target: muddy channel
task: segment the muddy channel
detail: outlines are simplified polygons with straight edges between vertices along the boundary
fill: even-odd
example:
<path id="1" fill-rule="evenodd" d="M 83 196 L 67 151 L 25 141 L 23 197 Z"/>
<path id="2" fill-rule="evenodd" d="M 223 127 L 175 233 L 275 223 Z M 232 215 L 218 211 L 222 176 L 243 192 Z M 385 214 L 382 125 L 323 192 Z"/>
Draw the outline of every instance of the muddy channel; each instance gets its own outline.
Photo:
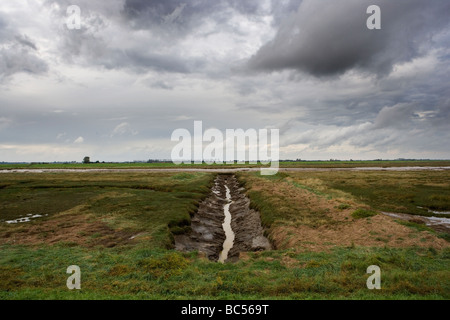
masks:
<path id="1" fill-rule="evenodd" d="M 222 262 L 230 262 L 237 261 L 240 252 L 269 250 L 273 247 L 264 235 L 264 230 L 261 224 L 260 216 L 258 212 L 250 208 L 250 201 L 245 195 L 245 189 L 240 186 L 235 176 L 230 174 L 219 174 L 216 178 L 210 193 L 206 199 L 200 203 L 199 208 L 191 220 L 191 231 L 185 234 L 175 236 L 175 249 L 182 251 L 192 251 L 196 250 L 205 254 L 210 260 Z"/>

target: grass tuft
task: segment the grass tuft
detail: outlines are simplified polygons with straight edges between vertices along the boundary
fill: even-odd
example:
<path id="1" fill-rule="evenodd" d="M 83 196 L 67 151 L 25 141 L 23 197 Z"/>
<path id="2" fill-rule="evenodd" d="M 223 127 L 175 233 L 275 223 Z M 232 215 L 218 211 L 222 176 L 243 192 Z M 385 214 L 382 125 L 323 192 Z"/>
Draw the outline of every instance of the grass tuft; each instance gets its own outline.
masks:
<path id="1" fill-rule="evenodd" d="M 360 208 L 360 209 L 355 210 L 352 214 L 352 216 L 353 218 L 358 219 L 366 218 L 374 216 L 378 214 L 377 212 L 371 210 L 363 209 Z"/>

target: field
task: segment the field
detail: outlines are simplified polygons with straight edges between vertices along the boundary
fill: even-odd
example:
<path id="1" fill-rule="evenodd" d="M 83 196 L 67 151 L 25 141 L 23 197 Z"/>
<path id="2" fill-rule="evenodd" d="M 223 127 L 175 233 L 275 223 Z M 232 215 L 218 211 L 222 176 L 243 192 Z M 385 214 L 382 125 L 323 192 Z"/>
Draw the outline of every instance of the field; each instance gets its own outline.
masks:
<path id="1" fill-rule="evenodd" d="M 16 163 L 10 164 L 4 163 L 0 163 L 0 169 L 135 169 L 180 168 L 196 168 L 200 169 L 221 168 L 236 168 L 259 167 L 263 167 L 265 165 L 244 163 L 240 164 L 213 164 L 209 165 L 205 163 L 201 164 L 184 164 L 176 165 L 171 162 L 149 163 L 140 162 L 132 163 L 111 163 L 93 162 L 88 164 L 80 163 Z M 280 168 L 343 168 L 366 167 L 427 167 L 450 166 L 450 160 L 385 160 L 381 161 L 373 160 L 365 160 L 361 161 L 279 161 Z"/>
<path id="2" fill-rule="evenodd" d="M 198 252 L 184 253 L 173 250 L 173 235 L 189 230 L 190 221 L 201 200 L 207 197 L 216 174 L 201 172 L 164 172 L 136 173 L 124 171 L 118 172 L 1 173 L 0 186 L 0 299 L 450 299 L 450 252 L 448 234 L 434 230 L 424 225 L 396 220 L 379 213 L 384 211 L 427 215 L 429 210 L 450 211 L 450 171 L 343 172 L 337 171 L 311 172 L 282 172 L 274 176 L 260 176 L 258 172 L 240 172 L 235 174 L 251 199 L 251 206 L 259 211 L 268 237 L 276 249 L 262 252 L 242 253 L 238 262 L 222 264 L 210 261 Z M 66 268 L 77 264 L 81 269 L 81 290 L 68 290 Z M 377 264 L 381 269 L 381 290 L 368 290 L 366 268 Z M 8 224 L 4 222 L 37 213 L 42 216 L 25 223 Z"/>

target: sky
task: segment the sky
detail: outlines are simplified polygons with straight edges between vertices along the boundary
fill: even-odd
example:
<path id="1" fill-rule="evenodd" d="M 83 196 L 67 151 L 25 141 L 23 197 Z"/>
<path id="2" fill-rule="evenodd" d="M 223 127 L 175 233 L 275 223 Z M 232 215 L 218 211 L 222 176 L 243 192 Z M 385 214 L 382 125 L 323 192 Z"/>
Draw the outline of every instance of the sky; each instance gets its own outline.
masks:
<path id="1" fill-rule="evenodd" d="M 172 148 L 178 143 L 171 141 L 171 132 L 182 127 L 193 133 L 194 121 L 202 121 L 204 129 L 280 129 L 280 159 L 388 159 L 405 158 L 428 159 L 450 159 L 450 1 L 446 0 L 184 0 L 5 0 L 0 2 L 0 161 L 82 161 L 85 155 L 93 161 L 127 161 L 170 158 Z M 369 5 L 378 5 L 381 12 L 381 29 L 368 29 L 366 23 L 372 14 L 366 12 Z M 80 29 L 69 28 L 74 13 L 66 9 L 72 5 L 80 7 Z"/>

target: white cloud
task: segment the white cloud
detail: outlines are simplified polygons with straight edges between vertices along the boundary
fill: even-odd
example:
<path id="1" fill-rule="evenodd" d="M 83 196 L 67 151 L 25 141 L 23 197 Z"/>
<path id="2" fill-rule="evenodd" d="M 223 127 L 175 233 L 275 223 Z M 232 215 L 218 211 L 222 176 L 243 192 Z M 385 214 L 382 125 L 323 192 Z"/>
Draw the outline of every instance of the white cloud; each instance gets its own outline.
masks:
<path id="1" fill-rule="evenodd" d="M 133 136 L 138 134 L 138 131 L 133 129 L 130 124 L 126 122 L 123 122 L 121 123 L 115 127 L 111 135 L 111 137 L 124 135 L 128 134 Z"/>
<path id="2" fill-rule="evenodd" d="M 176 117 L 172 120 L 175 121 L 184 121 L 191 120 L 192 118 L 192 117 L 184 115 L 181 115 Z"/>
<path id="3" fill-rule="evenodd" d="M 68 135 L 64 132 L 62 133 L 57 134 L 56 139 L 58 139 L 58 140 L 63 138 Z"/>
<path id="4" fill-rule="evenodd" d="M 8 118 L 4 117 L 0 117 L 0 130 L 1 130 L 8 127 L 12 122 L 12 120 Z"/>
<path id="5" fill-rule="evenodd" d="M 81 147 L 81 145 L 73 146 L 75 145 L 66 145 L 62 146 L 57 144 L 0 144 L 0 154 L 2 154 L 2 161 L 25 161 L 22 159 L 27 159 L 30 161 L 81 161 L 84 155 L 92 153 L 92 148 Z"/>
<path id="6" fill-rule="evenodd" d="M 76 139 L 74 141 L 75 144 L 80 144 L 84 142 L 84 138 L 81 136 Z"/>

